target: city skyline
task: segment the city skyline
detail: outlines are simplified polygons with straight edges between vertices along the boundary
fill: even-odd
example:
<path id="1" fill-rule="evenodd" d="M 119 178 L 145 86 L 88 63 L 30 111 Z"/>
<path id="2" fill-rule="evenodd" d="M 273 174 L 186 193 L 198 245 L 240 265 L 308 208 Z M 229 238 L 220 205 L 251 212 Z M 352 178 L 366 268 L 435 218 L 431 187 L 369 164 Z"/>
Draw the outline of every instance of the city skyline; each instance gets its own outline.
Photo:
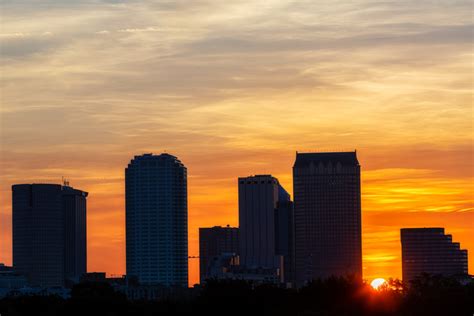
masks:
<path id="1" fill-rule="evenodd" d="M 260 178 L 265 179 L 263 178 L 269 177 L 275 181 L 278 185 L 280 189 L 279 188 L 277 196 L 278 195 L 282 196 L 287 194 L 282 187 L 279 186 L 279 181 L 275 178 L 270 175 L 255 175 L 257 176 L 241 177 L 237 179 L 240 186 L 242 182 L 242 181 L 246 179 L 256 179 Z M 138 158 L 145 158 L 149 157 L 153 158 L 154 157 L 158 159 L 158 158 L 163 157 L 171 157 L 175 160 L 177 158 L 167 153 L 164 153 L 156 156 L 150 153 L 145 153 L 147 154 L 139 155 L 140 156 L 135 155 L 135 157 L 136 158 L 132 159 L 132 162 Z M 189 263 L 189 267 L 191 267 L 191 268 L 196 264 L 193 259 L 197 259 L 198 255 L 194 255 L 193 253 L 190 253 Z M 198 281 L 194 281 L 195 277 L 195 276 L 191 274 L 190 276 L 189 285 L 191 286 L 199 282 L 199 274 L 198 277 Z M 301 154 L 298 152 L 296 152 L 296 160 L 298 160 L 298 156 L 305 155 L 309 155 L 310 157 L 313 153 L 305 153 Z M 371 277 L 365 274 L 364 273 L 363 278 L 369 281 L 371 280 Z M 339 153 L 340 154 L 354 154 L 355 157 L 355 152 L 353 152 L 347 151 L 349 152 Z M 335 155 L 334 154 L 333 152 L 323 152 L 323 154 Z M 402 226 L 398 228 L 398 229 L 402 228 L 406 230 L 407 226 Z M 431 225 L 429 225 L 422 225 L 419 227 L 427 227 Z M 65 180 L 63 180 L 68 185 L 69 185 L 69 181 Z M 87 271 L 95 271 L 90 269 L 88 264 L 88 268 Z M 108 272 L 110 271 L 106 271 L 109 275 L 113 275 L 113 273 Z M 199 262 L 197 262 L 198 266 L 198 275 L 199 273 Z M 59 186 L 60 188 L 60 185 L 51 184 L 54 186 Z M 198 228 L 204 228 L 207 226 L 202 226 Z M 468 249 L 468 247 L 463 246 L 464 249 Z M 388 278 L 393 276 L 385 276 L 385 278 Z M 180 165 L 182 163 L 178 160 L 177 160 Z M 393 278 L 402 278 L 398 276 L 396 277 Z M 363 209 L 362 211 L 362 215 L 364 213 Z M 463 244 L 462 240 L 460 244 Z M 128 169 L 129 167 L 130 169 L 130 163 L 129 165 Z M 449 227 L 447 229 L 449 232 Z M 364 248 L 364 245 L 361 247 Z M 214 226 L 218 226 L 220 225 L 216 225 Z M 400 242 L 400 240 L 397 241 Z"/>
<path id="2" fill-rule="evenodd" d="M 363 0 L 347 2 L 296 1 L 210 0 L 197 1 L 67 0 L 20 1 L 6 0 L 1 3 L 0 58 L 2 66 L 0 122 L 0 261 L 11 265 L 11 184 L 36 182 L 59 183 L 64 175 L 72 185 L 88 192 L 88 268 L 92 271 L 107 271 L 112 274 L 125 274 L 125 190 L 123 168 L 135 154 L 167 151 L 179 157 L 189 169 L 189 256 L 198 256 L 198 227 L 238 225 L 238 202 L 236 178 L 253 174 L 273 174 L 293 197 L 291 169 L 296 151 L 357 150 L 362 169 L 362 211 L 363 273 L 367 279 L 401 277 L 400 227 L 442 227 L 473 254 L 474 248 L 472 81 L 472 2 L 462 0 L 447 4 L 439 1 L 406 1 L 386 2 Z M 199 280 L 198 259 L 190 259 L 190 285 Z M 471 259 L 468 270 L 474 271 L 474 263 Z"/>

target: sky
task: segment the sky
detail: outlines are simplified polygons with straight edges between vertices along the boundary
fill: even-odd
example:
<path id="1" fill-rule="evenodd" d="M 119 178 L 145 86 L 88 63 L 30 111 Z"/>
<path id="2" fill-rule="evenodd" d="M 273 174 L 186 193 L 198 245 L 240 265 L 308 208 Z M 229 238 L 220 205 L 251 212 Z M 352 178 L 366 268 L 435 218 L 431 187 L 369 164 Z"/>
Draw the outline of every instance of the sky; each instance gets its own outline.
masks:
<path id="1" fill-rule="evenodd" d="M 365 279 L 401 277 L 400 227 L 441 227 L 474 256 L 473 65 L 473 29 L 471 1 L 373 1 L 193 0 L 158 1 L 110 0 L 2 0 L 0 10 L 0 261 L 11 265 L 11 185 L 18 183 L 60 183 L 63 176 L 75 187 L 88 192 L 88 270 L 117 275 L 125 273 L 124 169 L 135 154 L 168 152 L 175 155 L 188 167 L 189 217 L 189 255 L 198 256 L 198 228 L 219 225 L 238 225 L 237 177 L 256 174 L 274 174 L 291 194 L 294 152 L 356 150 L 362 167 L 363 274 Z M 198 259 L 190 259 L 190 285 L 198 282 Z M 470 258 L 469 272 L 474 274 L 474 260 Z"/>

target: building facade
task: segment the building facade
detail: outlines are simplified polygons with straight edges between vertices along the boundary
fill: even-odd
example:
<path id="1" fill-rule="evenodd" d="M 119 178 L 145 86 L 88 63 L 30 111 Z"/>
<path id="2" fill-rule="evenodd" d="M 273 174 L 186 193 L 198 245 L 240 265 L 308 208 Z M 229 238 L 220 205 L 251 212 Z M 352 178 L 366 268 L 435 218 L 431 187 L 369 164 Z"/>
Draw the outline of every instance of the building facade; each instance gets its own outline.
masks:
<path id="1" fill-rule="evenodd" d="M 402 228 L 401 233 L 402 257 L 402 267 L 403 281 L 409 282 L 424 273 L 447 276 L 468 276 L 468 254 L 467 250 L 460 249 L 460 244 L 452 241 L 452 236 L 445 234 L 444 228 Z"/>
<path id="2" fill-rule="evenodd" d="M 352 275 L 362 277 L 361 224 L 361 203 L 360 166 L 355 152 L 336 152 L 334 153 L 297 153 L 293 169 L 294 195 L 295 245 L 295 263 L 297 284 L 300 286 L 313 279 Z"/>
<path id="3" fill-rule="evenodd" d="M 239 227 L 240 231 L 239 248 L 240 264 L 247 269 L 264 268 L 271 268 L 276 269 L 281 276 L 283 276 L 283 256 L 277 253 L 277 242 L 276 233 L 278 235 L 275 217 L 278 203 L 285 201 L 290 201 L 290 196 L 280 184 L 278 180 L 270 175 L 256 175 L 238 179 L 239 205 Z"/>
<path id="4" fill-rule="evenodd" d="M 183 287 L 188 287 L 188 263 L 187 218 L 188 213 L 187 200 L 187 169 L 175 156 L 164 153 L 159 155 L 147 154 L 134 157 L 125 169 L 126 193 L 126 266 L 127 276 L 136 277 L 141 284 Z"/>
<path id="5" fill-rule="evenodd" d="M 6 266 L 0 262 L 0 297 L 4 297 L 10 290 L 15 289 L 26 287 L 29 285 L 25 276 L 14 272 L 13 267 Z"/>
<path id="6" fill-rule="evenodd" d="M 207 279 L 217 277 L 220 268 L 224 268 L 224 264 L 222 263 L 223 257 L 237 255 L 239 250 L 239 229 L 234 227 L 227 226 L 227 227 L 216 226 L 211 228 L 199 228 L 199 250 L 200 272 L 200 282 L 202 283 Z"/>
<path id="7" fill-rule="evenodd" d="M 293 202 L 285 199 L 277 202 L 277 206 L 275 210 L 275 248 L 276 254 L 283 256 L 283 282 L 292 286 L 295 282 L 295 275 L 294 230 L 294 206 Z"/>
<path id="8" fill-rule="evenodd" d="M 30 285 L 36 287 L 47 287 L 64 286 L 67 278 L 79 278 L 86 270 L 87 251 L 86 246 L 86 203 L 87 193 L 67 186 L 52 184 L 22 184 L 12 186 L 12 212 L 13 254 L 13 265 L 15 272 L 26 276 Z"/>
<path id="9" fill-rule="evenodd" d="M 64 222 L 64 240 L 65 244 L 64 249 L 64 271 L 66 279 L 77 281 L 87 270 L 87 226 L 86 219 L 87 205 L 86 201 L 87 193 L 79 190 L 74 189 L 68 186 L 62 186 L 62 199 Z"/>

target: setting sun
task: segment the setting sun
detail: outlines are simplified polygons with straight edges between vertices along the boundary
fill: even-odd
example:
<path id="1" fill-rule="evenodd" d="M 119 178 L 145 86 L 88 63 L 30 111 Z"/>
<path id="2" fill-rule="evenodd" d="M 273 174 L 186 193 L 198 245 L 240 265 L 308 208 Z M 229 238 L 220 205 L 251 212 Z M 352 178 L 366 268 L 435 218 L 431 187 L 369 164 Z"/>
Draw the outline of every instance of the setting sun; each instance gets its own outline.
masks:
<path id="1" fill-rule="evenodd" d="M 372 284 L 370 284 L 373 289 L 378 290 L 382 285 L 387 283 L 385 279 L 381 278 L 377 278 L 375 279 L 370 283 Z"/>

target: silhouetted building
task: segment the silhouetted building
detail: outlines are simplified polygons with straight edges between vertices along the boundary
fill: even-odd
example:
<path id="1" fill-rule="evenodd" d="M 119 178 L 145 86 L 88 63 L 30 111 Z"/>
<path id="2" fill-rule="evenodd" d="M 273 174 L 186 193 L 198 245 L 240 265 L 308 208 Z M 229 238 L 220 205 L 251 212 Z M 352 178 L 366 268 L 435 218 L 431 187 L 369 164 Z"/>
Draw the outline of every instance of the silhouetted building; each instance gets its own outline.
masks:
<path id="1" fill-rule="evenodd" d="M 444 235 L 444 228 L 403 228 L 401 231 L 402 257 L 402 267 L 403 281 L 412 281 L 417 277 L 424 273 L 447 276 L 458 276 L 462 277 L 468 275 L 468 251 L 460 249 L 460 244 L 452 241 L 452 235 Z"/>
<path id="2" fill-rule="evenodd" d="M 283 277 L 283 259 L 282 255 L 277 253 L 277 241 L 276 234 L 279 234 L 276 224 L 275 216 L 278 202 L 286 202 L 290 200 L 290 196 L 279 183 L 278 180 L 270 175 L 257 175 L 239 179 L 239 227 L 240 231 L 239 248 L 240 264 L 247 269 L 264 268 L 273 268 Z M 278 241 L 282 244 L 286 242 L 282 240 Z M 282 227 L 285 224 L 280 223 Z M 281 216 L 282 219 L 287 217 Z M 281 237 L 286 238 L 283 234 Z"/>
<path id="3" fill-rule="evenodd" d="M 239 243 L 239 228 L 229 227 L 230 226 L 224 227 L 217 226 L 210 228 L 199 228 L 199 247 L 200 269 L 200 281 L 201 283 L 210 278 L 218 277 L 219 271 L 226 266 L 225 262 L 228 262 L 222 256 L 225 254 L 233 254 L 234 256 L 238 253 Z"/>
<path id="4" fill-rule="evenodd" d="M 204 284 L 206 281 L 211 279 L 216 280 L 229 279 L 229 273 L 234 267 L 239 266 L 239 256 L 234 252 L 225 252 L 213 257 L 210 262 L 209 260 L 206 272 L 206 276 L 203 280 L 201 284 Z"/>
<path id="5" fill-rule="evenodd" d="M 83 274 L 79 280 L 79 283 L 107 283 L 113 286 L 114 287 L 119 287 L 126 286 L 130 284 L 136 284 L 135 280 L 131 280 L 127 279 L 127 277 L 123 275 L 121 276 L 117 276 L 107 277 L 105 272 L 90 272 Z"/>
<path id="6" fill-rule="evenodd" d="M 283 255 L 283 279 L 286 284 L 294 284 L 295 280 L 295 265 L 294 258 L 295 260 L 294 247 L 294 211 L 293 202 L 284 199 L 277 202 L 277 207 L 275 210 L 275 252 L 279 255 Z"/>
<path id="7" fill-rule="evenodd" d="M 80 281 L 80 283 L 106 283 L 107 279 L 106 274 L 105 272 L 88 272 L 81 276 Z"/>
<path id="8" fill-rule="evenodd" d="M 87 193 L 70 187 L 53 184 L 22 184 L 12 186 L 13 256 L 13 265 L 15 272 L 25 275 L 30 285 L 40 287 L 64 286 L 67 278 L 79 278 L 86 270 L 86 201 Z"/>
<path id="9" fill-rule="evenodd" d="M 136 276 L 141 284 L 188 287 L 187 199 L 187 169 L 175 156 L 164 153 L 160 155 L 147 154 L 140 156 L 136 156 L 131 161 L 125 171 L 126 185 L 126 264 L 127 276 Z"/>
<path id="10" fill-rule="evenodd" d="M 226 268 L 225 272 L 222 276 L 221 279 L 250 281 L 253 284 L 271 284 L 278 285 L 282 283 L 281 276 L 277 273 L 276 268 L 268 267 L 258 267 L 250 268 L 246 266 L 240 265 L 235 265 L 231 264 L 230 266 Z"/>
<path id="11" fill-rule="evenodd" d="M 20 274 L 16 273 L 11 266 L 5 266 L 4 264 L 0 264 L 0 298 L 6 295 L 10 289 L 15 289 L 25 287 L 27 286 L 27 281 L 25 276 Z"/>
<path id="12" fill-rule="evenodd" d="M 356 152 L 337 152 L 333 153 L 297 153 L 293 171 L 294 193 L 295 247 L 295 260 L 297 284 L 300 286 L 313 279 L 350 275 L 362 276 L 361 231 L 361 205 L 360 166 L 356 156 Z"/>
<path id="13" fill-rule="evenodd" d="M 127 299 L 131 301 L 158 301 L 186 303 L 192 301 L 196 300 L 200 293 L 200 288 L 171 287 L 160 285 L 129 285 L 124 287 L 114 287 L 117 291 L 121 292 L 126 295 Z"/>
<path id="14" fill-rule="evenodd" d="M 87 193 L 72 188 L 68 186 L 62 186 L 62 198 L 64 222 L 64 249 L 65 255 L 64 260 L 65 268 L 64 272 L 66 280 L 73 280 L 77 282 L 82 275 L 87 272 L 87 246 L 86 201 Z"/>

